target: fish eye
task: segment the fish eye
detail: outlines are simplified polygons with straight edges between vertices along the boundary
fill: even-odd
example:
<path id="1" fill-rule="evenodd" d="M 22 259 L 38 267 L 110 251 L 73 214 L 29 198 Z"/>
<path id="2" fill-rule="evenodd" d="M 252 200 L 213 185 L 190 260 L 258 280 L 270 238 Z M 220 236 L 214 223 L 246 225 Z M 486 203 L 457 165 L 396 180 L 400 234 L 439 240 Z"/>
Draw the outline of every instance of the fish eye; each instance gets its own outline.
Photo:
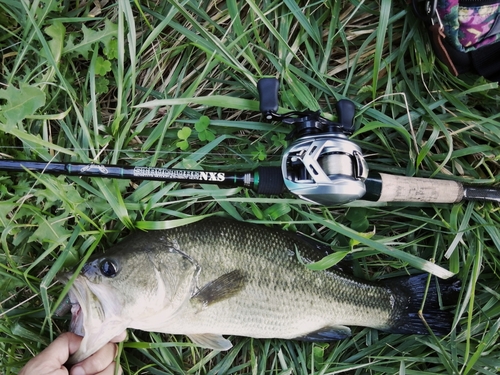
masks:
<path id="1" fill-rule="evenodd" d="M 110 278 L 114 277 L 117 275 L 118 271 L 116 264 L 112 261 L 108 259 L 104 259 L 100 264 L 100 270 L 103 275 Z"/>

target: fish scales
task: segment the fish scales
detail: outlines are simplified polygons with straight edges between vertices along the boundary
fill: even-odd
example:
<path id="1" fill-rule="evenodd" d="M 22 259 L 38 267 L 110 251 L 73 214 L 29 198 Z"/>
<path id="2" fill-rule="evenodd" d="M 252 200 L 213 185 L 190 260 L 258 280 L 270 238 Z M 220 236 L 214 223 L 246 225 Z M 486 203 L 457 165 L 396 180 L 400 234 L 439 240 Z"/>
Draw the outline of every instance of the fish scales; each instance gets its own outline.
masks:
<path id="1" fill-rule="evenodd" d="M 327 272 L 318 272 L 307 269 L 299 260 L 299 256 L 310 261 L 321 259 L 321 254 L 304 242 L 281 231 L 277 232 L 261 226 L 250 226 L 237 222 L 223 222 L 211 221 L 202 225 L 172 229 L 170 236 L 176 240 L 180 249 L 199 262 L 201 268 L 198 283 L 203 285 L 234 269 L 243 269 L 248 279 L 245 288 L 237 296 L 215 305 L 196 320 L 202 325 L 208 325 L 212 330 L 229 329 L 235 334 L 244 336 L 251 334 L 255 337 L 276 337 L 277 332 L 281 337 L 297 337 L 323 327 L 328 323 L 336 323 L 344 325 L 357 325 L 370 319 L 375 326 L 383 327 L 388 321 L 392 307 L 390 293 L 386 288 L 363 284 L 333 271 Z M 297 326 L 298 331 L 290 332 L 293 325 Z M 275 293 L 279 293 L 278 300 Z"/>
<path id="2" fill-rule="evenodd" d="M 426 291 L 427 323 L 437 334 L 445 334 L 451 329 L 450 312 L 440 310 L 435 282 L 426 290 L 427 275 L 398 278 L 391 282 L 373 283 L 354 278 L 337 270 L 313 271 L 303 264 L 320 260 L 326 254 L 308 240 L 296 234 L 263 226 L 222 219 L 206 219 L 196 223 L 167 230 L 135 233 L 102 254 L 93 256 L 84 266 L 69 291 L 73 314 L 71 330 L 84 336 L 80 350 L 71 359 L 76 363 L 92 354 L 113 337 L 128 328 L 187 335 L 199 346 L 221 350 L 228 350 L 232 345 L 223 335 L 327 341 L 346 338 L 351 334 L 348 326 L 365 326 L 397 333 L 429 333 L 418 314 Z M 460 289 L 456 282 L 443 282 L 441 293 L 444 301 L 453 300 Z M 61 276 L 63 283 L 71 278 L 71 274 Z"/>

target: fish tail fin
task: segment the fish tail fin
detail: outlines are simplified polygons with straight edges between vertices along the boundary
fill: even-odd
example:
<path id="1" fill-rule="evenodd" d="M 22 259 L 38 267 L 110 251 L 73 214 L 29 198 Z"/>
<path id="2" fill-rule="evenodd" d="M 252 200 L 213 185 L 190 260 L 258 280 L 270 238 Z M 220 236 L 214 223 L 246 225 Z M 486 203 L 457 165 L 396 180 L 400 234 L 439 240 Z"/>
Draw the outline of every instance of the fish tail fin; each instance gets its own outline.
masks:
<path id="1" fill-rule="evenodd" d="M 428 274 L 422 274 L 420 275 L 398 278 L 395 280 L 391 280 L 389 288 L 393 289 L 395 295 L 403 296 L 397 303 L 400 308 L 395 308 L 390 320 L 390 327 L 386 330 L 393 333 L 414 334 L 430 334 L 429 330 L 439 336 L 446 335 L 451 331 L 453 322 L 453 315 L 452 311 L 443 309 L 444 306 L 454 306 L 457 302 L 461 286 L 461 281 L 455 278 L 447 280 L 441 280 L 437 281 L 433 276 L 427 289 L 428 279 Z"/>

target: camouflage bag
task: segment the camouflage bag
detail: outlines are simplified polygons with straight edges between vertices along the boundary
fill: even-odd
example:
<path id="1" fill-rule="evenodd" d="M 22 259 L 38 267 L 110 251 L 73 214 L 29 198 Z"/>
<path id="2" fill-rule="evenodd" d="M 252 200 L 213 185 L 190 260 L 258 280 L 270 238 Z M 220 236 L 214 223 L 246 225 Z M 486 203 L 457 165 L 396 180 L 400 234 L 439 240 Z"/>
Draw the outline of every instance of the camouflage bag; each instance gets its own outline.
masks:
<path id="1" fill-rule="evenodd" d="M 500 81 L 500 31 L 500 0 L 495 0 L 412 0 L 414 11 L 425 23 L 429 31 L 432 45 L 437 57 L 447 66 L 453 74 L 457 75 L 468 72 L 473 72 L 494 81 Z"/>

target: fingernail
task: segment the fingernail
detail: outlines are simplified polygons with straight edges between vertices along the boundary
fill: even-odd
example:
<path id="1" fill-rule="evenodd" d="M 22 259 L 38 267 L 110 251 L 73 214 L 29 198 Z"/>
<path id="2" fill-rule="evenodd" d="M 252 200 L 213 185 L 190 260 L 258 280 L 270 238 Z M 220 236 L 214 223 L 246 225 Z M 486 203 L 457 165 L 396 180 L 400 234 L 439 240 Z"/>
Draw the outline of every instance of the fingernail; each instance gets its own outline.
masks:
<path id="1" fill-rule="evenodd" d="M 76 366 L 71 369 L 71 375 L 86 375 L 86 373 L 82 366 Z"/>

